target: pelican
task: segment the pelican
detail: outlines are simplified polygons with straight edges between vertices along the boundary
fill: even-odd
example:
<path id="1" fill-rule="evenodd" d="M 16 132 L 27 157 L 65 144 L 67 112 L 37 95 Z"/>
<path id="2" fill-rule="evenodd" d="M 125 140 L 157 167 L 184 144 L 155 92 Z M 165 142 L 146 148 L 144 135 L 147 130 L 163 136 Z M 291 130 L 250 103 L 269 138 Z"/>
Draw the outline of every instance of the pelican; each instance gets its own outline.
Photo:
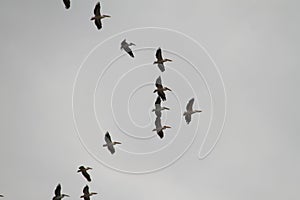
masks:
<path id="1" fill-rule="evenodd" d="M 161 107 L 161 98 L 158 96 L 155 102 L 155 109 L 152 110 L 153 113 L 154 111 L 157 117 L 161 117 L 161 111 L 166 110 L 171 110 L 167 107 Z"/>
<path id="2" fill-rule="evenodd" d="M 118 144 L 122 144 L 119 142 L 112 142 L 109 132 L 106 132 L 105 136 L 105 140 L 106 144 L 103 145 L 103 147 L 107 147 L 108 149 L 111 153 L 112 154 L 116 153 L 115 152 L 115 150 L 114 145 Z"/>
<path id="3" fill-rule="evenodd" d="M 121 49 L 120 47 L 121 51 L 123 49 L 132 57 L 134 57 L 134 55 L 131 49 L 130 50 L 130 46 L 134 45 L 135 47 L 135 44 L 133 43 L 127 43 L 125 38 L 121 43 Z"/>
<path id="4" fill-rule="evenodd" d="M 194 97 L 193 99 L 192 97 L 192 100 L 191 98 L 187 104 L 186 109 L 187 111 L 183 113 L 183 116 L 185 116 L 185 119 L 188 125 L 191 121 L 191 115 L 198 112 L 203 112 L 200 110 L 193 110 Z"/>
<path id="5" fill-rule="evenodd" d="M 172 90 L 166 87 L 163 87 L 162 85 L 162 81 L 160 75 L 156 80 L 156 84 L 155 84 L 157 88 L 158 89 L 154 90 L 154 94 L 156 91 L 163 101 L 167 100 L 166 99 L 166 97 L 164 91 L 168 90 L 170 91 Z"/>
<path id="6" fill-rule="evenodd" d="M 69 195 L 65 194 L 61 194 L 61 186 L 62 185 L 58 184 L 55 190 L 55 195 L 52 200 L 60 200 L 64 198 L 65 197 L 69 197 Z"/>
<path id="7" fill-rule="evenodd" d="M 76 172 L 79 173 L 81 172 L 82 174 L 87 180 L 88 181 L 90 182 L 91 180 L 91 178 L 87 171 L 93 168 L 87 167 L 85 168 L 84 166 L 80 166 L 78 171 Z"/>
<path id="8" fill-rule="evenodd" d="M 90 196 L 95 195 L 98 193 L 92 192 L 90 194 L 88 185 L 86 185 L 83 190 L 83 194 L 84 193 L 81 197 L 80 195 L 80 198 L 84 198 L 84 200 L 90 200 Z"/>
<path id="9" fill-rule="evenodd" d="M 95 21 L 95 24 L 99 30 L 100 28 L 101 30 L 102 26 L 101 19 L 109 17 L 112 17 L 108 15 L 101 15 L 100 11 L 101 5 L 100 7 L 100 2 L 98 2 L 95 7 L 94 10 L 94 15 L 96 16 L 94 16 L 90 19 Z"/>
<path id="10" fill-rule="evenodd" d="M 161 71 L 162 72 L 166 71 L 165 70 L 164 62 L 168 62 L 166 61 L 172 62 L 172 60 L 168 59 L 163 59 L 162 55 L 162 51 L 161 48 L 158 48 L 156 52 L 156 55 L 157 61 L 156 61 L 152 64 L 158 64 L 158 66 Z"/>
<path id="11" fill-rule="evenodd" d="M 63 0 L 63 2 L 65 6 L 66 9 L 69 9 L 70 7 L 70 2 L 71 4 L 70 0 Z"/>
<path id="12" fill-rule="evenodd" d="M 165 126 L 167 125 L 163 126 L 161 124 L 161 119 L 160 117 L 156 117 L 155 124 L 156 128 L 151 131 L 156 131 L 160 138 L 162 139 L 164 136 L 164 132 L 162 131 L 168 128 L 172 128 L 169 126 Z"/>

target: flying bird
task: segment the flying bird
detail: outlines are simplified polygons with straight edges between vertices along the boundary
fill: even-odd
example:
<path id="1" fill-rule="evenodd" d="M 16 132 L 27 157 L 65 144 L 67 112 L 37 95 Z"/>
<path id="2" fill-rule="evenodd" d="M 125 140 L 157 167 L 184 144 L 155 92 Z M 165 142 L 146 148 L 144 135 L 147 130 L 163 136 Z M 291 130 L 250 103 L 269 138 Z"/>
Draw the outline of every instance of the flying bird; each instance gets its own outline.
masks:
<path id="1" fill-rule="evenodd" d="M 95 195 L 98 193 L 92 192 L 90 194 L 88 185 L 86 185 L 83 190 L 83 195 L 79 197 L 81 198 L 84 198 L 84 200 L 90 200 L 90 196 Z"/>
<path id="2" fill-rule="evenodd" d="M 69 9 L 70 8 L 70 4 L 71 4 L 70 0 L 63 0 L 63 4 L 64 3 L 66 9 Z"/>
<path id="3" fill-rule="evenodd" d="M 166 61 L 172 62 L 172 60 L 168 59 L 164 59 L 162 56 L 162 52 L 161 48 L 158 48 L 156 52 L 156 56 L 157 60 L 152 64 L 158 64 L 158 68 L 162 71 L 160 72 L 164 72 L 165 70 L 164 62 L 168 62 Z"/>
<path id="4" fill-rule="evenodd" d="M 163 126 L 161 124 L 161 119 L 160 117 L 156 117 L 155 124 L 156 128 L 151 131 L 156 131 L 158 135 L 161 139 L 164 137 L 164 132 L 162 131 L 168 128 L 172 128 L 169 126 L 165 126 L 167 125 Z"/>
<path id="5" fill-rule="evenodd" d="M 91 178 L 87 171 L 93 168 L 87 167 L 85 168 L 84 166 L 80 166 L 78 171 L 76 172 L 79 173 L 81 172 L 82 174 L 87 180 L 88 181 L 90 182 L 91 180 Z"/>
<path id="6" fill-rule="evenodd" d="M 154 111 L 157 117 L 161 117 L 161 111 L 166 110 L 171 110 L 167 107 L 161 107 L 161 98 L 158 96 L 155 102 L 155 109 L 152 110 L 153 113 Z"/>
<path id="7" fill-rule="evenodd" d="M 120 47 L 121 51 L 123 49 L 132 57 L 134 57 L 134 55 L 130 47 L 131 46 L 136 45 L 133 43 L 127 43 L 125 38 L 121 43 L 121 49 Z"/>
<path id="8" fill-rule="evenodd" d="M 65 197 L 69 197 L 69 195 L 65 194 L 61 194 L 61 186 L 59 183 L 56 188 L 54 194 L 55 192 L 55 195 L 52 200 L 60 200 Z"/>
<path id="9" fill-rule="evenodd" d="M 193 110 L 194 97 L 193 99 L 192 97 L 192 100 L 191 98 L 187 104 L 186 109 L 187 111 L 183 113 L 183 116 L 185 116 L 185 119 L 188 125 L 191 121 L 191 118 L 192 114 L 199 112 L 203 112 L 200 110 Z"/>
<path id="10" fill-rule="evenodd" d="M 94 10 L 94 16 L 90 19 L 95 21 L 95 24 L 99 30 L 100 28 L 101 30 L 102 26 L 101 19 L 109 17 L 112 17 L 108 15 L 101 15 L 100 10 L 101 9 L 100 2 L 98 2 L 95 7 Z"/>
<path id="11" fill-rule="evenodd" d="M 103 145 L 103 147 L 107 147 L 108 149 L 111 153 L 112 154 L 116 153 L 115 152 L 115 150 L 114 145 L 118 144 L 122 144 L 119 142 L 112 142 L 109 132 L 106 132 L 105 136 L 104 140 L 105 139 L 106 144 Z"/>
<path id="12" fill-rule="evenodd" d="M 155 86 L 157 87 L 156 91 L 155 89 L 153 93 L 157 92 L 160 98 L 164 101 L 166 100 L 166 97 L 164 91 L 170 91 L 172 90 L 166 87 L 163 87 L 162 85 L 162 81 L 160 75 L 156 80 Z"/>

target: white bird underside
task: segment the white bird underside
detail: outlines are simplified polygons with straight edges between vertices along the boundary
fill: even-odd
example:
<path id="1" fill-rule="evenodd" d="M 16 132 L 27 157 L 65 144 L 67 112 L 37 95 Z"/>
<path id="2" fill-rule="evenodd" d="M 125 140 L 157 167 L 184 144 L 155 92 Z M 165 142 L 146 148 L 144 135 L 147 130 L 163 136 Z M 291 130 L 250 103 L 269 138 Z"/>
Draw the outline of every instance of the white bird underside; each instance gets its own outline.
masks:
<path id="1" fill-rule="evenodd" d="M 132 57 L 134 57 L 134 55 L 131 48 L 128 46 L 134 45 L 136 45 L 132 43 L 128 44 L 126 41 L 126 39 L 124 39 L 121 43 L 121 49 L 123 49 Z"/>
<path id="2" fill-rule="evenodd" d="M 103 145 L 103 147 L 107 147 L 111 154 L 114 154 L 115 152 L 115 150 L 114 145 L 118 144 L 122 144 L 119 142 L 112 142 L 109 132 L 106 132 L 105 136 L 104 140 L 105 139 L 106 144 Z"/>
<path id="3" fill-rule="evenodd" d="M 194 97 L 193 99 L 192 97 L 192 100 L 191 98 L 187 104 L 186 108 L 186 112 L 183 114 L 185 117 L 186 122 L 188 125 L 191 121 L 192 114 L 199 112 L 203 112 L 199 110 L 193 110 Z"/>

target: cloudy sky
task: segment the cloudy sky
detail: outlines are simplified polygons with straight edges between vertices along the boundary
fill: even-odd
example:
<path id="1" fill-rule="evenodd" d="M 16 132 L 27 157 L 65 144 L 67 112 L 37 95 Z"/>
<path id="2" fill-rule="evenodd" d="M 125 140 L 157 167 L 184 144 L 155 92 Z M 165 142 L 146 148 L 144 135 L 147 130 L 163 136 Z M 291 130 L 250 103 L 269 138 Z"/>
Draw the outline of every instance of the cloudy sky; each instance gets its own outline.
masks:
<path id="1" fill-rule="evenodd" d="M 0 194 L 4 194 L 6 199 L 52 199 L 55 186 L 60 182 L 65 193 L 71 195 L 71 199 L 78 199 L 86 182 L 76 171 L 78 166 L 83 164 L 92 167 L 90 190 L 100 193 L 92 199 L 146 199 L 188 199 L 227 200 L 299 199 L 300 169 L 299 106 L 300 97 L 297 86 L 300 82 L 298 74 L 300 61 L 298 55 L 300 51 L 299 2 L 291 0 L 240 1 L 236 0 L 188 1 L 143 1 L 139 0 L 123 1 L 101 1 L 103 14 L 110 14 L 112 18 L 103 20 L 103 29 L 99 31 L 90 20 L 96 1 L 72 1 L 70 11 L 64 8 L 62 1 L 10 1 L 2 0 L 0 4 L 1 42 L 0 52 L 1 124 L 0 156 L 1 160 L 0 181 Z M 163 113 L 162 122 L 172 127 L 161 141 L 153 131 L 155 118 L 151 111 L 156 97 L 153 93 L 155 79 L 161 75 L 164 84 L 172 89 L 163 105 L 172 109 Z M 202 109 L 203 113 L 194 116 L 191 124 L 186 125 L 182 114 L 188 99 L 195 97 L 195 108 Z M 162 73 L 153 65 L 155 50 L 160 46 L 163 50 L 163 55 L 174 62 L 166 64 L 166 72 Z M 106 131 L 110 131 L 112 138 L 122 142 L 112 157 L 107 150 L 102 148 L 103 136 Z M 137 58 L 133 59 L 120 50 L 120 43 L 124 38 L 137 44 L 133 48 Z M 225 112 L 227 110 L 224 130 L 220 132 Z M 220 133 L 222 137 L 212 149 Z M 201 146 L 200 156 L 209 155 L 203 159 L 198 159 Z"/>

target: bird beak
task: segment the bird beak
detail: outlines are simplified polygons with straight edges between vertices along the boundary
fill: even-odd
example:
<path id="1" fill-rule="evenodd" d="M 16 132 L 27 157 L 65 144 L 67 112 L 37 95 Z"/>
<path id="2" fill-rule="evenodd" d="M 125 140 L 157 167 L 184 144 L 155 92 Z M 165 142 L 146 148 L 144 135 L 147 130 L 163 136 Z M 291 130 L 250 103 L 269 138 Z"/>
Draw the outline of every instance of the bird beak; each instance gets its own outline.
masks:
<path id="1" fill-rule="evenodd" d="M 79 170 L 76 172 L 79 173 L 81 171 Z"/>
<path id="2" fill-rule="evenodd" d="M 167 88 L 166 87 L 167 90 L 172 91 L 171 89 Z"/>
<path id="3" fill-rule="evenodd" d="M 166 107 L 165 108 L 165 109 L 170 110 L 170 108 Z"/>
<path id="4" fill-rule="evenodd" d="M 70 196 L 66 194 L 63 196 L 69 197 L 70 197 Z"/>
<path id="5" fill-rule="evenodd" d="M 169 126 L 168 126 L 164 126 L 167 128 L 173 128 Z"/>

